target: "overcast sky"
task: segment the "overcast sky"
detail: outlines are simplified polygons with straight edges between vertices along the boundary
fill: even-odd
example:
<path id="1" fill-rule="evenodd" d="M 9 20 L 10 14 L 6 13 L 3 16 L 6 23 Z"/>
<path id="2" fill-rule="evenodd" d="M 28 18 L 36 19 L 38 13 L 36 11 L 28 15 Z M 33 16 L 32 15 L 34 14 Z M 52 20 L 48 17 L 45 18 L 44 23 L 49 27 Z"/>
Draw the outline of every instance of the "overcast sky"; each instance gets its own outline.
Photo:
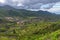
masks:
<path id="1" fill-rule="evenodd" d="M 46 10 L 50 12 L 55 12 L 56 10 L 56 12 L 60 11 L 60 0 L 0 0 L 0 4 L 13 6 L 17 8 L 28 9 L 40 10 L 44 10 L 45 11 Z"/>

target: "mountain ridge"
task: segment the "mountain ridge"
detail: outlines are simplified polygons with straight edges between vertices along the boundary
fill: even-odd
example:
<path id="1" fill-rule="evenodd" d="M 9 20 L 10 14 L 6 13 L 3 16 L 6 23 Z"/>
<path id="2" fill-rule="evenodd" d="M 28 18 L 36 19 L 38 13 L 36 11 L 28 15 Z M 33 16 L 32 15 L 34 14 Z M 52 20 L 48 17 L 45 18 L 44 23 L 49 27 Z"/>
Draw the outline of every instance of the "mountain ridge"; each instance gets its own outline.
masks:
<path id="1" fill-rule="evenodd" d="M 3 8 L 0 7 L 0 17 L 16 17 L 25 18 L 29 18 L 33 17 L 31 18 L 36 17 L 41 19 L 42 18 L 44 20 L 54 20 L 52 21 L 56 20 L 60 20 L 60 15 L 54 14 L 56 13 L 51 13 L 47 11 L 43 11 L 41 10 L 37 11 L 33 11 L 22 9 L 16 9 L 10 6 L 4 5 L 6 6 L 1 7 Z"/>

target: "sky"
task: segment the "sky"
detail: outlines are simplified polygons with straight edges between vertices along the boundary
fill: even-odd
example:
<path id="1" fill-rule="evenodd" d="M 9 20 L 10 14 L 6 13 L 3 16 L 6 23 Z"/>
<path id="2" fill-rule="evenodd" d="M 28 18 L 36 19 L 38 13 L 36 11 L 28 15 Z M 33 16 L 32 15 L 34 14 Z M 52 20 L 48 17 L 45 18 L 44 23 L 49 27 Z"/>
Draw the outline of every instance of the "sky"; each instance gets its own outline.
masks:
<path id="1" fill-rule="evenodd" d="M 60 9 L 60 0 L 0 0 L 0 5 L 8 5 L 12 6 L 16 8 L 24 9 L 33 10 L 40 10 L 47 11 L 55 13 L 58 13 L 59 15 L 60 11 L 59 13 Z"/>
<path id="2" fill-rule="evenodd" d="M 0 0 L 1 3 L 4 3 L 6 1 L 4 0 Z"/>

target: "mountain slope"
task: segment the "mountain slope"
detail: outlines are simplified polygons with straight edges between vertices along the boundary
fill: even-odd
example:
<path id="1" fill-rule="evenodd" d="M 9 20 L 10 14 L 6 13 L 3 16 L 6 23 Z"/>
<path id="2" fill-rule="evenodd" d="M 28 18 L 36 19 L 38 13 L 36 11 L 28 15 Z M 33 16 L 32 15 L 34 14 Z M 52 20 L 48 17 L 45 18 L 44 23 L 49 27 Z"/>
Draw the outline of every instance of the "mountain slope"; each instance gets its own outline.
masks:
<path id="1" fill-rule="evenodd" d="M 60 15 L 59 15 L 45 11 L 40 10 L 38 11 L 32 11 L 21 9 L 16 9 L 9 6 L 3 6 L 5 7 L 0 7 L 0 40 L 60 40 L 60 20 L 59 22 L 60 18 Z M 7 20 L 5 20 L 6 17 Z M 16 21 L 14 21 L 15 19 Z M 2 19 L 1 20 L 1 18 L 2 18 Z M 9 19 L 9 20 L 8 21 L 8 19 Z M 19 19 L 20 20 L 18 20 L 18 19 Z M 22 19 L 23 19 L 23 20 L 22 21 Z M 12 22 L 12 20 L 13 20 L 13 21 Z M 17 19 L 17 20 L 16 20 L 16 19 Z"/>
<path id="2" fill-rule="evenodd" d="M 56 20 L 59 20 L 60 19 L 60 15 L 59 15 L 45 11 L 40 10 L 38 11 L 31 11 L 23 9 L 16 9 L 10 6 L 6 5 L 7 6 L 0 7 L 0 17 L 17 17 L 26 18 L 30 18 L 30 17 L 34 18 L 34 17 L 45 20 L 54 20 L 52 21 Z"/>

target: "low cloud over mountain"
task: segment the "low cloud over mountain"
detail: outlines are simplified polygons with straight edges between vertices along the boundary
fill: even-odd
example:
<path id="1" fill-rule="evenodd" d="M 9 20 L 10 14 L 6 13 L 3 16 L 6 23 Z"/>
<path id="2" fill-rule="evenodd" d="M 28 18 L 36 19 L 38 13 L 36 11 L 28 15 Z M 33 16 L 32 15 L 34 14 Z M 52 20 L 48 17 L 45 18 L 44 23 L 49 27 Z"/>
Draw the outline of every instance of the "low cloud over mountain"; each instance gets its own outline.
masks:
<path id="1" fill-rule="evenodd" d="M 47 3 L 49 7 L 43 7 L 45 8 L 49 8 L 53 7 L 54 4 L 60 1 L 60 0 L 5 0 L 5 3 L 9 5 L 16 6 L 22 8 L 26 9 L 24 8 L 31 9 L 40 9 L 43 5 L 47 5 Z"/>
<path id="2" fill-rule="evenodd" d="M 29 9 L 42 10 L 49 10 L 49 11 L 53 8 L 54 8 L 55 5 L 60 2 L 60 0 L 0 0 L 0 5 L 1 3 L 5 5 L 9 5 L 19 9 L 19 8 L 22 9 Z M 60 5 L 59 4 L 59 6 L 60 6 Z"/>

